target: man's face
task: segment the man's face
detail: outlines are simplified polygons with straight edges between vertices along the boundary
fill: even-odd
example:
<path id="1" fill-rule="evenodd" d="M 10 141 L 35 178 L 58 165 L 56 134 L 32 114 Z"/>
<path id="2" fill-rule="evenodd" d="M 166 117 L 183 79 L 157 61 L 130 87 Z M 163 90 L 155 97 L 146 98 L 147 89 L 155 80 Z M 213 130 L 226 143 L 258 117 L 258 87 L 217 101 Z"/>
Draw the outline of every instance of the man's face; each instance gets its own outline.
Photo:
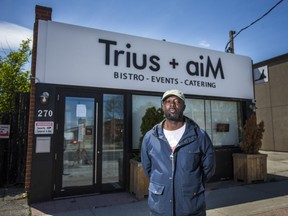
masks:
<path id="1" fill-rule="evenodd" d="M 183 119 L 183 112 L 185 108 L 185 104 L 184 103 L 181 99 L 176 96 L 168 96 L 163 102 L 162 108 L 164 112 L 166 119 L 173 121 L 182 121 Z"/>

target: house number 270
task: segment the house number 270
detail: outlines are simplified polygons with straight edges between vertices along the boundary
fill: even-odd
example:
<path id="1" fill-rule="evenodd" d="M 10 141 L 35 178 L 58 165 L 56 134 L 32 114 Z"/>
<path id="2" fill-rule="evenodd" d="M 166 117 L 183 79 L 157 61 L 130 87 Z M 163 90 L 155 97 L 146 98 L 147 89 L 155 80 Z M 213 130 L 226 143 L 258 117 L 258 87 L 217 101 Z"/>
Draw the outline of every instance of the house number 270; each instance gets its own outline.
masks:
<path id="1" fill-rule="evenodd" d="M 38 110 L 38 117 L 52 117 L 53 115 L 53 111 L 51 110 Z"/>

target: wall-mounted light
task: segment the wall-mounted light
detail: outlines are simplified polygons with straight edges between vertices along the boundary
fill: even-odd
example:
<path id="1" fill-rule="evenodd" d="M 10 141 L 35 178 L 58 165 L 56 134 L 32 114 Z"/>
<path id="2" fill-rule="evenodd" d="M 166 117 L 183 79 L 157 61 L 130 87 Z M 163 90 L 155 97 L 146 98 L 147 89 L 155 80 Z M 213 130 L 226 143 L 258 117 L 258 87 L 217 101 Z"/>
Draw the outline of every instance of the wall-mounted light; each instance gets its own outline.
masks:
<path id="1" fill-rule="evenodd" d="M 250 109 L 254 112 L 256 112 L 257 107 L 256 106 L 256 99 L 255 100 L 254 98 L 249 106 Z"/>
<path id="2" fill-rule="evenodd" d="M 49 93 L 47 92 L 43 92 L 40 96 L 40 103 L 44 105 L 44 104 L 48 104 L 49 98 Z"/>

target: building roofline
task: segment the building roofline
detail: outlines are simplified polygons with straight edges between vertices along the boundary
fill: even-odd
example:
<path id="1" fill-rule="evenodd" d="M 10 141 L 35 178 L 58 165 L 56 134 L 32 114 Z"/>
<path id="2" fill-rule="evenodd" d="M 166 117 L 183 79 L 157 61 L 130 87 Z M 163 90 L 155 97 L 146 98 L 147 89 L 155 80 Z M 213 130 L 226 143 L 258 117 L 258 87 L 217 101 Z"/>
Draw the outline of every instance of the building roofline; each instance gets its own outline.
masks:
<path id="1" fill-rule="evenodd" d="M 288 53 L 285 54 L 271 58 L 271 59 L 264 60 L 264 61 L 253 64 L 253 68 L 257 68 L 265 65 L 269 65 L 269 66 L 282 63 L 285 62 L 287 62 L 288 60 Z"/>

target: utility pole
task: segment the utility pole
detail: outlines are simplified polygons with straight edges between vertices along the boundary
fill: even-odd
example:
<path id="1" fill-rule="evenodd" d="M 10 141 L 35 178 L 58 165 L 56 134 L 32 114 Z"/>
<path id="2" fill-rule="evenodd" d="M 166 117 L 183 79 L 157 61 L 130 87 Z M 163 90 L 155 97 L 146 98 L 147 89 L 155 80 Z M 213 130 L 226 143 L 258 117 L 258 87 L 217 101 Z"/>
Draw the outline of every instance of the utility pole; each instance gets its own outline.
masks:
<path id="1" fill-rule="evenodd" d="M 229 53 L 233 53 L 234 55 L 234 34 L 237 32 L 233 31 L 229 31 L 229 46 L 228 51 Z"/>

